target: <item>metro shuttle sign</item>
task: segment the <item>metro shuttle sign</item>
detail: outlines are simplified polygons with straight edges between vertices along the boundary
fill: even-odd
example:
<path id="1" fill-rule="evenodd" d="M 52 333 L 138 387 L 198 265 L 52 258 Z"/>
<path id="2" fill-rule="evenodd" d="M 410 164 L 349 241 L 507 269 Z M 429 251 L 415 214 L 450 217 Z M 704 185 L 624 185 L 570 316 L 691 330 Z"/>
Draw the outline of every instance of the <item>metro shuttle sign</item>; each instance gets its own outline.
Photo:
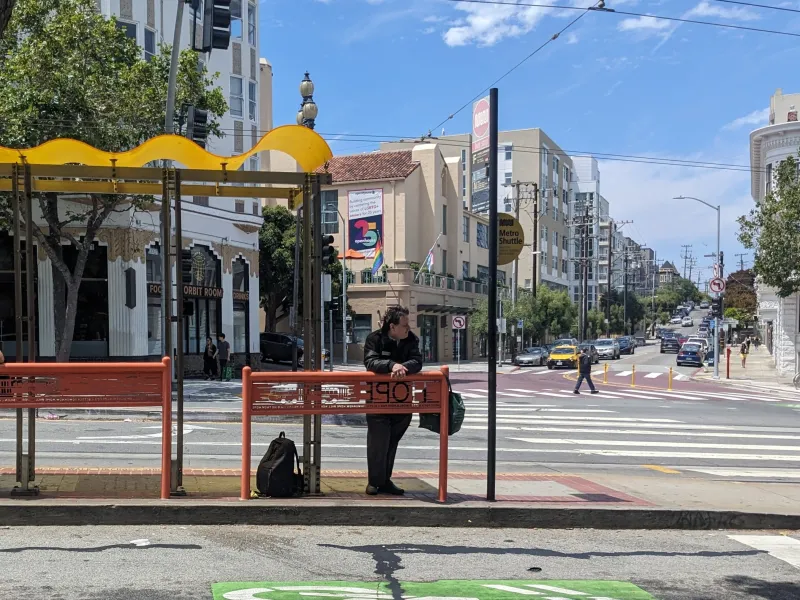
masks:
<path id="1" fill-rule="evenodd" d="M 473 137 L 472 146 L 472 152 L 475 153 L 488 148 L 489 144 L 490 106 L 490 101 L 488 96 L 475 102 L 473 106 L 473 128 L 472 133 Z"/>

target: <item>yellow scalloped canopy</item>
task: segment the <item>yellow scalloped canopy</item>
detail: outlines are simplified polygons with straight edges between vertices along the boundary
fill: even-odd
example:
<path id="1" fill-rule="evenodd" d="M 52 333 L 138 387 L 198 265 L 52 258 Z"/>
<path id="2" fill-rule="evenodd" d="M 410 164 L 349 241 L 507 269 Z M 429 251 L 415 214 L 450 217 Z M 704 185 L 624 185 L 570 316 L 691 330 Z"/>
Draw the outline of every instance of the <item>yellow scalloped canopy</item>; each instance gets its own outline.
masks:
<path id="1" fill-rule="evenodd" d="M 0 146 L 0 163 L 10 163 L 26 161 L 30 164 L 55 165 L 74 163 L 90 166 L 140 167 L 152 161 L 167 159 L 177 162 L 189 169 L 224 170 L 236 170 L 250 157 L 259 152 L 270 150 L 280 151 L 292 157 L 300 166 L 304 172 L 312 172 L 326 163 L 333 156 L 329 146 L 321 136 L 309 128 L 296 125 L 287 125 L 271 130 L 249 151 L 232 157 L 219 156 L 207 151 L 185 137 L 174 135 L 163 135 L 150 139 L 130 151 L 118 153 L 105 152 L 80 141 L 63 138 L 55 139 L 30 149 L 13 149 Z"/>

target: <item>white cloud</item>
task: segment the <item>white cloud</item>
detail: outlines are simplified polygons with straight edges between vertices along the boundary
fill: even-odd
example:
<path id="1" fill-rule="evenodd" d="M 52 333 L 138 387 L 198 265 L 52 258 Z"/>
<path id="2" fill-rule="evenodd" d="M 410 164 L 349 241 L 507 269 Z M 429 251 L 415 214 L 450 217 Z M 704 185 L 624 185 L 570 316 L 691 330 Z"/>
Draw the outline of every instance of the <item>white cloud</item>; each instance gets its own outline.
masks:
<path id="1" fill-rule="evenodd" d="M 456 9 L 466 13 L 466 16 L 445 32 L 443 38 L 447 46 L 462 46 L 475 43 L 480 46 L 491 46 L 508 37 L 518 37 L 531 31 L 547 12 L 545 8 L 507 5 L 473 4 L 457 4 Z"/>
<path id="2" fill-rule="evenodd" d="M 425 35 L 429 35 L 435 32 L 436 31 L 435 27 L 428 27 L 424 29 L 423 28 L 422 33 Z"/>
<path id="3" fill-rule="evenodd" d="M 658 165 L 607 160 L 599 159 L 602 177 L 603 195 L 609 201 L 611 216 L 617 220 L 632 220 L 635 225 L 626 227 L 623 231 L 640 234 L 643 242 L 657 251 L 660 261 L 678 258 L 681 244 L 693 244 L 696 254 L 711 253 L 716 243 L 716 215 L 713 210 L 692 200 L 672 200 L 677 196 L 693 196 L 715 205 L 721 205 L 722 249 L 729 255 L 742 250 L 736 236 L 739 229 L 735 219 L 751 210 L 753 203 L 750 194 L 750 172 L 742 171 Z M 706 156 L 670 156 L 669 158 L 749 165 L 748 155 Z M 652 153 L 642 152 L 651 157 Z"/>
<path id="4" fill-rule="evenodd" d="M 641 17 L 623 19 L 618 25 L 618 31 L 634 31 L 657 32 L 662 31 L 671 27 L 670 22 L 649 16 L 639 16 Z"/>
<path id="5" fill-rule="evenodd" d="M 568 32 L 565 40 L 567 44 L 576 44 L 579 42 L 579 38 L 577 34 L 573 32 Z"/>
<path id="6" fill-rule="evenodd" d="M 606 97 L 612 95 L 617 88 L 618 86 L 622 84 L 622 80 L 618 80 L 609 88 L 605 94 Z"/>
<path id="7" fill-rule="evenodd" d="M 761 17 L 755 12 L 745 7 L 724 7 L 717 4 L 712 4 L 706 0 L 704 0 L 684 14 L 684 18 L 701 17 L 715 17 L 734 20 L 747 21 L 757 20 Z"/>
<path id="8" fill-rule="evenodd" d="M 723 126 L 722 130 L 734 130 L 744 126 L 753 126 L 766 125 L 768 121 L 770 110 L 768 106 L 767 108 L 754 111 L 744 116 L 738 118 Z"/>

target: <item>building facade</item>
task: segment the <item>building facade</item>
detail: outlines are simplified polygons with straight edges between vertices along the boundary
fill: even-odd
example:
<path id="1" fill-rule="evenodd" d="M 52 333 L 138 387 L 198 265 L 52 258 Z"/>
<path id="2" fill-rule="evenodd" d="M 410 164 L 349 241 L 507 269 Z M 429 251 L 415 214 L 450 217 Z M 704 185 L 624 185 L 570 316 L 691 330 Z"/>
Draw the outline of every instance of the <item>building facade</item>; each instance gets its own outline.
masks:
<path id="1" fill-rule="evenodd" d="M 489 295 L 488 218 L 464 209 L 460 192 L 462 171 L 459 157 L 445 158 L 438 144 L 418 144 L 409 150 L 380 151 L 367 154 L 335 157 L 326 164 L 334 183 L 322 189 L 325 232 L 332 235 L 348 274 L 347 299 L 353 313 L 347 334 L 349 340 L 348 359 L 359 360 L 363 355 L 363 343 L 369 333 L 379 327 L 381 316 L 389 305 L 401 304 L 409 308 L 411 327 L 420 338 L 425 362 L 453 361 L 458 347 L 464 360 L 482 356 L 486 341 L 469 330 L 470 316 L 479 302 Z M 453 316 L 466 316 L 466 330 L 453 329 Z M 334 353 L 340 352 L 342 333 L 340 324 L 334 334 Z M 510 269 L 502 267 L 497 271 L 501 285 L 509 281 Z M 383 266 L 374 269 L 377 247 L 381 247 Z M 432 262 L 426 260 L 430 251 Z"/>
<path id="2" fill-rule="evenodd" d="M 178 245 L 189 254 L 186 261 L 191 267 L 177 270 L 173 259 L 173 281 L 182 282 L 192 316 L 186 316 L 184 348 L 188 355 L 186 363 L 188 370 L 199 370 L 205 337 L 225 333 L 240 365 L 259 350 L 258 233 L 262 221 L 259 200 L 225 198 L 183 197 L 183 238 Z M 81 360 L 154 360 L 163 355 L 161 324 L 160 208 L 158 202 L 142 210 L 121 206 L 104 221 L 90 255 L 79 293 L 72 357 Z M 231 45 L 227 50 L 215 49 L 210 56 L 198 52 L 198 59 L 211 73 L 220 72 L 217 84 L 224 90 L 231 110 L 221 118 L 220 127 L 227 134 L 221 138 L 209 138 L 207 150 L 223 157 L 243 153 L 261 138 L 259 119 L 258 3 L 252 0 L 233 0 L 231 7 L 233 17 Z M 117 19 L 117 26 L 140 46 L 145 61 L 159 52 L 161 43 L 173 43 L 176 3 L 159 0 L 97 0 L 99 13 Z M 53 265 L 42 248 L 35 266 L 37 305 L 37 346 L 40 359 L 47 360 L 55 357 L 55 325 L 53 315 Z M 5 356 L 14 357 L 14 304 L 5 298 L 0 303 L 0 337 Z M 0 280 L 4 286 L 13 282 L 12 252 L 14 240 L 5 232 L 0 235 Z M 198 41 L 202 39 L 202 1 L 196 24 L 188 4 L 185 8 L 181 40 L 182 48 L 190 48 L 193 29 Z M 60 197 L 61 211 L 82 211 L 83 197 Z M 73 246 L 64 246 L 66 264 L 75 260 Z M 256 156 L 247 163 L 247 170 L 259 170 L 259 161 Z M 39 226 L 45 226 L 36 205 L 33 216 Z"/>
<path id="3" fill-rule="evenodd" d="M 600 171 L 596 158 L 589 156 L 571 157 L 573 165 L 571 186 L 573 191 L 570 237 L 570 268 L 571 282 L 570 293 L 574 302 L 579 303 L 582 297 L 583 261 L 587 263 L 587 302 L 589 310 L 599 305 L 599 269 L 608 255 L 601 252 L 601 223 L 608 218 L 609 210 L 608 201 L 600 195 Z M 581 228 L 588 238 L 587 245 L 582 245 Z M 607 245 L 603 245 L 602 249 L 607 251 Z"/>
<path id="4" fill-rule="evenodd" d="M 790 156 L 797 157 L 800 146 L 800 123 L 797 118 L 800 105 L 800 94 L 783 94 L 779 88 L 770 100 L 769 125 L 754 131 L 750 134 L 751 182 L 751 195 L 755 203 L 759 202 L 768 194 L 772 194 L 779 163 Z M 758 323 L 765 344 L 773 356 L 778 372 L 785 375 L 794 375 L 800 365 L 800 324 L 798 320 L 800 295 L 794 294 L 784 298 L 779 297 L 775 288 L 761 284 L 756 280 Z"/>

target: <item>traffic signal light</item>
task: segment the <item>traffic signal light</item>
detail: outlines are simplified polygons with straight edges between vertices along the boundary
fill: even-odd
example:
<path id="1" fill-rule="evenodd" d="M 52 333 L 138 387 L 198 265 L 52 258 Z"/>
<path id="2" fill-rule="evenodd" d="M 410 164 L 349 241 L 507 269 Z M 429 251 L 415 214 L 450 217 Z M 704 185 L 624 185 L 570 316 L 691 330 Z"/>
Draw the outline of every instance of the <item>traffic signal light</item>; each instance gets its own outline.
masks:
<path id="1" fill-rule="evenodd" d="M 203 148 L 205 148 L 208 135 L 208 111 L 206 110 L 197 108 L 193 106 L 189 106 L 188 111 L 187 126 L 186 137 L 196 143 Z"/>
<path id="2" fill-rule="evenodd" d="M 206 0 L 204 14 L 202 52 L 210 52 L 214 49 L 226 49 L 229 47 L 231 34 L 231 0 Z"/>
<path id="3" fill-rule="evenodd" d="M 322 258 L 322 263 L 323 267 L 330 265 L 333 261 L 335 250 L 332 245 L 334 241 L 334 237 L 331 235 L 322 235 L 322 248 L 321 252 Z"/>
<path id="4" fill-rule="evenodd" d="M 181 250 L 181 280 L 183 284 L 192 284 L 192 255 L 191 250 Z"/>
<path id="5" fill-rule="evenodd" d="M 721 295 L 717 297 L 712 299 L 711 307 L 712 309 L 712 316 L 716 318 L 721 318 L 723 315 L 723 299 Z"/>

